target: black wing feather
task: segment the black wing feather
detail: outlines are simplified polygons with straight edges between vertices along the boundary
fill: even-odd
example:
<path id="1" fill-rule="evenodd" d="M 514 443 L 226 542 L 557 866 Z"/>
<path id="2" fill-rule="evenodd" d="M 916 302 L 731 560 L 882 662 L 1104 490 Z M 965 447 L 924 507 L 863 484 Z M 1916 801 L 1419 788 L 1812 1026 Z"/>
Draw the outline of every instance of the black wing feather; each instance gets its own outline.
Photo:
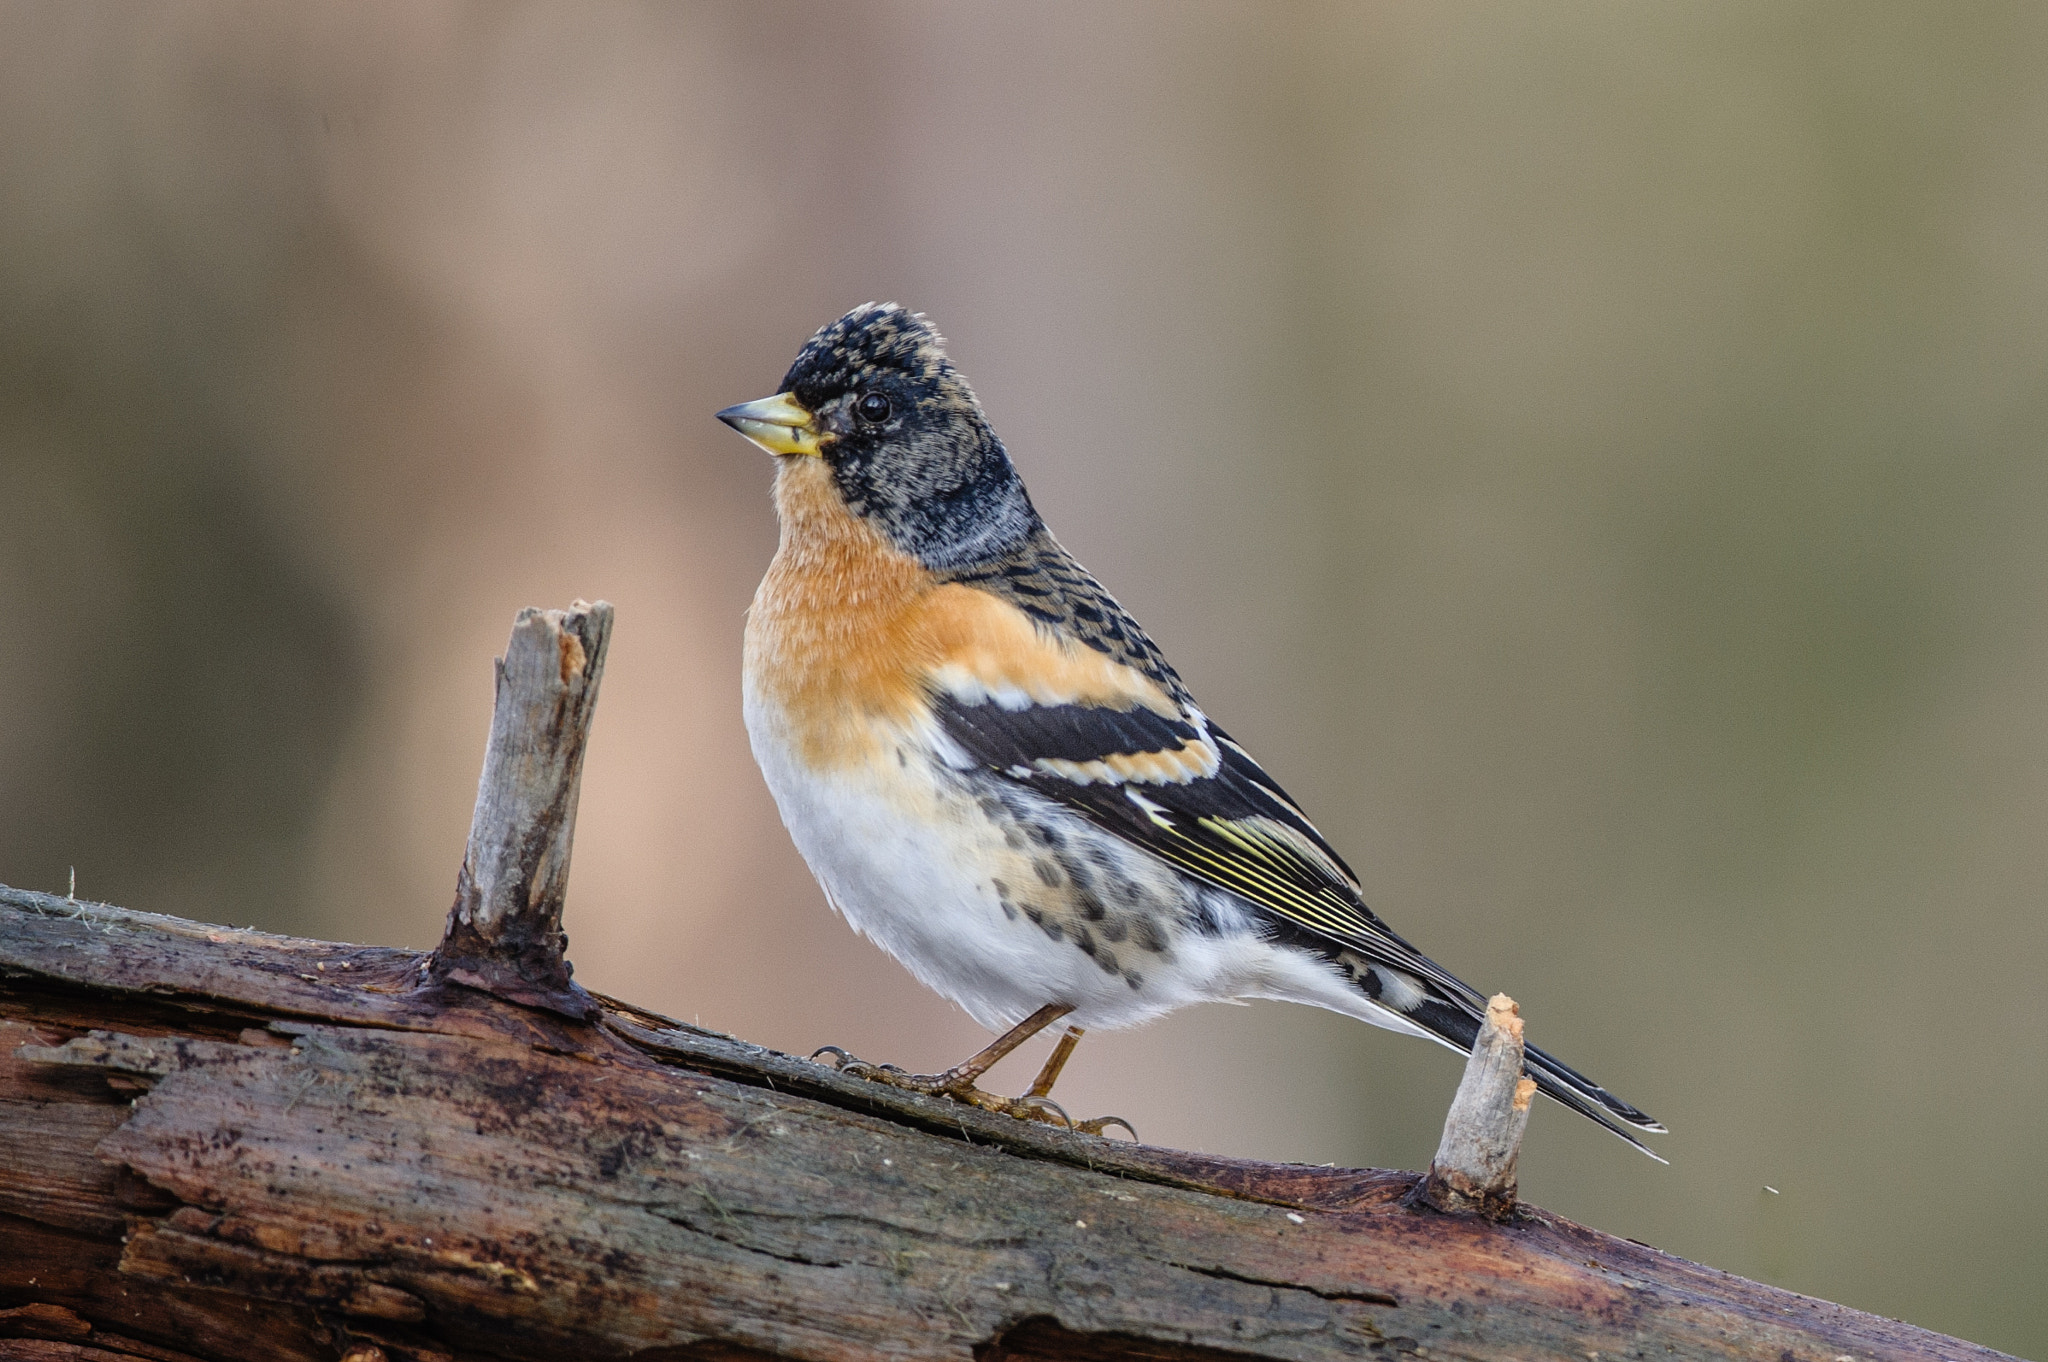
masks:
<path id="1" fill-rule="evenodd" d="M 1086 762 L 1121 754 L 1181 750 L 1199 735 L 1193 724 L 1168 718 L 1148 709 L 1118 710 L 1089 705 L 1034 705 L 1017 711 L 992 702 L 965 706 L 944 697 L 938 701 L 942 726 L 980 762 L 1005 771 L 1047 759 Z"/>
<path id="2" fill-rule="evenodd" d="M 1054 705 L 1009 709 L 993 703 L 963 704 L 943 695 L 935 702 L 942 728 L 977 761 L 1054 799 L 1098 825 L 1180 867 L 1197 878 L 1240 895 L 1324 939 L 1435 983 L 1478 1019 L 1484 1015 L 1485 1000 L 1398 936 L 1364 904 L 1351 871 L 1280 786 L 1214 723 L 1169 719 L 1149 709 L 1118 710 L 1092 705 Z M 1180 782 L 1078 783 L 1033 765 L 1040 760 L 1087 762 L 1114 756 L 1183 751 L 1196 740 L 1210 742 L 1221 757 L 1214 776 Z"/>

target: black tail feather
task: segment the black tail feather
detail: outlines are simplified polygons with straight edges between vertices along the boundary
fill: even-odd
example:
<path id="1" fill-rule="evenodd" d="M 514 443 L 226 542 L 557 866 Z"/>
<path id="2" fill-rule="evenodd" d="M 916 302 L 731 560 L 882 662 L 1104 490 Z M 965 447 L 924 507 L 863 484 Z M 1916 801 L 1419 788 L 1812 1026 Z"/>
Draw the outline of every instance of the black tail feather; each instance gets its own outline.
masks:
<path id="1" fill-rule="evenodd" d="M 1534 1045 L 1525 1047 L 1525 1071 L 1547 1096 L 1591 1119 L 1653 1159 L 1666 1162 L 1639 1139 L 1629 1127 L 1649 1133 L 1664 1133 L 1666 1128 L 1647 1114 L 1616 1097 Z"/>
<path id="2" fill-rule="evenodd" d="M 1653 1159 L 1667 1163 L 1632 1132 L 1665 1133 L 1666 1128 L 1648 1114 L 1618 1098 L 1537 1046 L 1525 1046 L 1525 1071 L 1546 1096 L 1596 1122 Z M 1469 1054 L 1476 1042 L 1481 1020 L 1462 1006 L 1445 999 L 1431 997 L 1404 1012 L 1406 1016 L 1452 1046 Z"/>

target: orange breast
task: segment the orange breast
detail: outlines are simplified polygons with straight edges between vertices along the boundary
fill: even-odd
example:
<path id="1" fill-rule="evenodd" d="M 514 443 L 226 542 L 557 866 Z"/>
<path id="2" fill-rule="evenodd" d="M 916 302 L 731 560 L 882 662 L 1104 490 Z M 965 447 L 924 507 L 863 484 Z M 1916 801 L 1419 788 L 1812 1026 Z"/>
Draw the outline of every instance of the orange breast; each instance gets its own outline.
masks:
<path id="1" fill-rule="evenodd" d="M 832 769 L 868 759 L 918 727 L 930 692 L 943 689 L 971 702 L 991 697 L 1044 704 L 1093 703 L 1126 709 L 1142 705 L 1172 716 L 1177 710 L 1156 683 L 1100 653 L 1047 631 L 1006 601 L 978 589 L 944 582 L 844 506 L 821 459 L 785 459 L 775 486 L 782 541 L 748 615 L 745 670 L 750 690 L 779 711 L 788 737 L 812 769 Z"/>

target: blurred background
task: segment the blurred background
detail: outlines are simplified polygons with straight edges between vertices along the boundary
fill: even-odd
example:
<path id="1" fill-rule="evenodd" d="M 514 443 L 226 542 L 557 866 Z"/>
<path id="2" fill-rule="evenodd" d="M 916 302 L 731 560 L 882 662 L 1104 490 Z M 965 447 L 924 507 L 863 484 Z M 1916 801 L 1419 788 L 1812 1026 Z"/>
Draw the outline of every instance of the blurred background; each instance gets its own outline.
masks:
<path id="1" fill-rule="evenodd" d="M 517 607 L 607 597 L 619 617 L 585 781 L 568 925 L 580 981 L 684 1018 L 802 1053 L 827 1042 L 924 1070 L 962 1058 L 984 1036 L 833 918 L 786 839 L 746 750 L 737 693 L 742 612 L 774 546 L 769 462 L 708 414 L 769 391 L 813 328 L 869 298 L 926 309 L 946 332 L 1053 527 L 1163 643 L 1199 696 L 1308 805 L 1395 925 L 1479 986 L 1515 994 L 1537 1039 L 1670 1124 L 1662 1168 L 1556 1107 L 1537 1116 L 1523 1160 L 1524 1194 L 1556 1212 L 1734 1271 L 2039 1357 L 2048 1354 L 2048 1026 L 2028 992 L 2048 971 L 2048 9 L 2028 3 L 879 5 L 7 4 L 0 5 L 0 609 L 0 880 L 216 921 L 365 942 L 431 945 L 453 890 L 490 709 L 492 665 Z M 1451 1053 L 1302 1008 L 1206 1008 L 1084 1045 L 1060 1092 L 1077 1114 L 1123 1113 L 1152 1142 L 1265 1158 L 1423 1167 L 1460 1069 Z M 1039 1046 L 997 1076 L 1027 1082 Z"/>

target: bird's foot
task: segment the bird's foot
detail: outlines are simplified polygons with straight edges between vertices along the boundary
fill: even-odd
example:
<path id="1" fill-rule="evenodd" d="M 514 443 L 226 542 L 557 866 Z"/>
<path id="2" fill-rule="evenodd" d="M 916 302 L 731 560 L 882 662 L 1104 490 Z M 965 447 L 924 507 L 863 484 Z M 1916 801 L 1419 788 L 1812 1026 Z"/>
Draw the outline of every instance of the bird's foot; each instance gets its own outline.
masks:
<path id="1" fill-rule="evenodd" d="M 1115 1116 L 1106 1116 L 1078 1122 L 1073 1120 L 1063 1108 L 1049 1098 L 1039 1094 L 1028 1093 L 1009 1102 L 1005 1112 L 1015 1118 L 1034 1120 L 1078 1133 L 1106 1137 L 1107 1128 L 1113 1126 L 1123 1128 L 1134 1143 L 1138 1141 L 1137 1131 L 1126 1119 Z"/>
<path id="2" fill-rule="evenodd" d="M 1081 1133 L 1102 1136 L 1109 1125 L 1123 1128 L 1135 1141 L 1137 1132 L 1123 1118 L 1111 1116 L 1076 1123 L 1059 1105 L 1043 1095 L 1029 1094 L 1015 1099 L 983 1090 L 973 1082 L 979 1074 L 953 1069 L 930 1075 L 912 1074 L 896 1065 L 867 1063 L 838 1046 L 826 1046 L 815 1052 L 810 1058 L 850 1076 L 929 1096 L 942 1097 L 1016 1119 L 1030 1120 Z"/>
<path id="3" fill-rule="evenodd" d="M 1008 1114 L 1013 1100 L 981 1090 L 973 1081 L 979 1074 L 963 1072 L 957 1068 L 930 1075 L 913 1074 L 893 1064 L 875 1064 L 860 1059 L 837 1046 L 826 1046 L 814 1053 L 811 1058 L 850 1076 L 925 1095 L 944 1097 L 987 1110 Z"/>
<path id="4" fill-rule="evenodd" d="M 810 1057 L 815 1061 L 871 1083 L 886 1083 L 905 1092 L 920 1092 L 929 1098 L 948 1098 L 990 1112 L 1012 1113 L 1009 1109 L 1019 1104 L 976 1087 L 977 1073 L 964 1073 L 959 1069 L 947 1069 L 942 1073 L 912 1073 L 895 1065 L 874 1065 L 856 1055 L 849 1055 L 837 1045 L 828 1045 Z"/>

